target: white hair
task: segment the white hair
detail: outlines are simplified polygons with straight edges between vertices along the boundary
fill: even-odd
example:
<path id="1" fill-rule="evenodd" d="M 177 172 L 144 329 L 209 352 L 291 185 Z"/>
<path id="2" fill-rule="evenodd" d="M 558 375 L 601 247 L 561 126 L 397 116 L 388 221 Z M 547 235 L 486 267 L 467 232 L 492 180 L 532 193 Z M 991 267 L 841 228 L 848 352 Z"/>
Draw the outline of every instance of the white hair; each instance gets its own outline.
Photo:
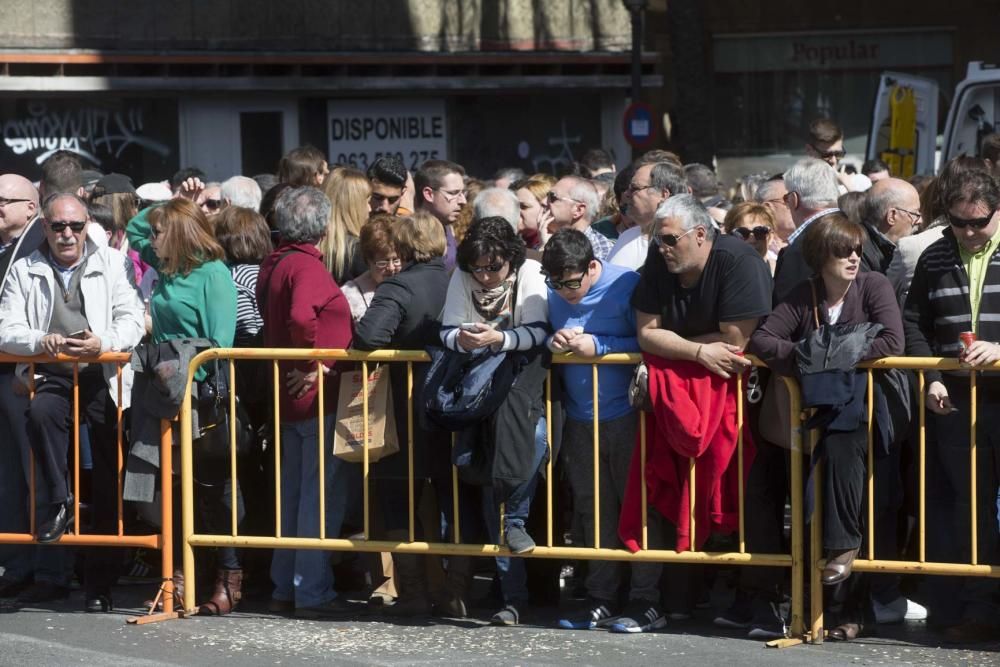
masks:
<path id="1" fill-rule="evenodd" d="M 569 183 L 567 196 L 576 202 L 583 204 L 585 208 L 584 218 L 589 222 L 594 221 L 597 215 L 600 204 L 599 198 L 596 187 L 590 180 L 576 176 L 567 176 L 563 179 Z"/>
<path id="2" fill-rule="evenodd" d="M 689 230 L 702 225 L 706 231 L 706 235 L 709 240 L 714 240 L 718 232 L 717 225 L 699 199 L 691 194 L 686 193 L 672 196 L 662 202 L 658 207 L 653 217 L 657 222 L 666 218 L 677 218 L 681 221 L 683 230 Z"/>
<path id="3" fill-rule="evenodd" d="M 787 190 L 798 194 L 802 206 L 809 209 L 819 209 L 835 206 L 840 195 L 836 173 L 833 168 L 826 162 L 816 158 L 807 157 L 799 160 L 784 174 L 783 178 Z"/>
<path id="4" fill-rule="evenodd" d="M 483 189 L 476 197 L 473 203 L 473 220 L 481 220 L 488 217 L 500 217 L 507 221 L 516 232 L 520 221 L 520 204 L 515 193 L 506 188 L 492 187 Z"/>
<path id="5" fill-rule="evenodd" d="M 259 210 L 262 197 L 260 186 L 251 178 L 237 175 L 230 178 L 221 184 L 221 196 L 233 206 L 251 209 L 255 211 Z"/>

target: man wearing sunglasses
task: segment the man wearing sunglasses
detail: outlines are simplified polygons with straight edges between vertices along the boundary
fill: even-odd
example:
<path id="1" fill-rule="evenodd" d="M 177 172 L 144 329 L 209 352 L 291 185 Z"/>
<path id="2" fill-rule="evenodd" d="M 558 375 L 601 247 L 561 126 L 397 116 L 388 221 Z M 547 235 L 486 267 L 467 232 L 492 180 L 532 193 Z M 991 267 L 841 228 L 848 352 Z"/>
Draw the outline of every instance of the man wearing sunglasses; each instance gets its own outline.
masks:
<path id="1" fill-rule="evenodd" d="M 602 260 L 607 258 L 613 247 L 612 241 L 591 227 L 599 205 L 597 190 L 589 180 L 576 176 L 566 176 L 558 181 L 550 190 L 541 203 L 543 216 L 549 219 L 547 231 L 553 234 L 561 229 L 572 228 L 582 232 L 591 242 L 596 258 Z M 546 224 L 543 217 L 541 224 Z"/>
<path id="2" fill-rule="evenodd" d="M 601 365 L 598 370 L 598 406 L 600 450 L 597 462 L 600 483 L 599 506 L 595 508 L 594 487 L 594 430 L 593 377 L 589 364 L 564 364 L 558 366 L 564 382 L 567 419 L 563 427 L 562 460 L 570 480 L 576 511 L 580 513 L 585 546 L 594 546 L 594 512 L 599 513 L 600 545 L 606 548 L 622 548 L 617 528 L 638 426 L 636 413 L 626 398 L 633 368 L 625 365 Z M 549 322 L 554 333 L 547 342 L 553 353 L 571 352 L 582 357 L 639 351 L 634 316 L 629 301 L 640 276 L 632 270 L 598 261 L 587 237 L 576 229 L 563 229 L 556 233 L 545 246 L 541 262 L 548 286 Z M 640 618 L 652 629 L 665 623 L 658 586 L 661 569 L 655 565 L 633 563 L 627 608 L 623 610 L 619 604 L 623 565 L 612 561 L 590 561 L 586 583 L 588 599 L 582 607 L 559 621 L 559 626 L 566 629 L 590 629 L 609 626 L 623 617 Z"/>
<path id="3" fill-rule="evenodd" d="M 636 270 L 642 266 L 648 254 L 650 241 L 650 234 L 657 208 L 671 196 L 689 192 L 689 185 L 685 172 L 679 165 L 666 161 L 645 162 L 643 157 L 633 164 L 634 172 L 622 197 L 625 213 L 634 226 L 622 232 L 608 258 L 610 263 Z"/>
<path id="4" fill-rule="evenodd" d="M 664 380 L 671 373 L 695 384 L 703 384 L 708 373 L 728 380 L 745 371 L 751 363 L 743 356 L 743 350 L 760 319 L 771 312 L 769 270 L 756 251 L 739 238 L 720 234 L 704 206 L 691 194 L 682 194 L 668 198 L 656 211 L 652 234 L 655 251 L 651 250 L 642 269 L 640 279 L 630 302 L 635 311 L 638 344 L 644 353 L 678 363 L 663 365 L 649 361 L 649 374 L 660 373 Z M 671 592 L 666 604 L 672 613 L 690 614 L 690 572 L 664 568 L 665 589 Z M 702 462 L 713 470 L 727 467 L 726 448 L 734 446 L 736 440 L 721 442 L 712 437 L 707 454 L 714 463 Z M 655 424 L 674 419 L 668 407 L 654 401 Z M 695 507 L 712 503 L 711 490 L 703 478 Z M 718 433 L 736 432 L 736 423 L 725 418 L 718 422 Z M 736 391 L 734 379 L 731 383 L 712 383 L 722 391 Z M 689 400 L 700 409 L 707 408 L 693 394 Z M 673 424 L 680 431 L 684 430 L 679 417 Z M 678 524 L 677 541 L 681 541 L 681 528 Z M 664 493 L 678 492 L 675 487 Z M 708 533 L 699 532 L 703 539 Z"/>
<path id="5" fill-rule="evenodd" d="M 955 173 L 939 196 L 948 221 L 942 238 L 930 245 L 918 260 L 903 312 L 907 356 L 960 358 L 967 366 L 982 366 L 1000 361 L 1000 223 L 1000 186 L 985 169 Z M 976 495 L 972 496 L 970 480 L 970 383 L 966 374 L 945 374 L 932 370 L 926 372 L 926 406 L 929 412 L 927 467 L 939 473 L 949 492 L 930 496 L 927 505 L 941 512 L 937 521 L 928 521 L 928 552 L 937 551 L 937 560 L 970 563 L 970 504 L 976 503 L 979 564 L 1000 564 L 996 501 L 1000 471 L 1000 380 L 996 374 L 983 373 L 978 376 Z M 963 578 L 940 583 L 929 603 L 930 616 L 941 625 L 950 625 L 945 632 L 946 639 L 957 642 L 990 641 L 999 635 L 995 582 L 988 579 Z M 964 346 L 959 334 L 972 331 L 977 340 Z"/>
<path id="6" fill-rule="evenodd" d="M 98 246 L 87 238 L 87 204 L 75 194 L 56 194 L 44 203 L 45 243 L 29 256 L 14 262 L 0 302 L 0 350 L 10 354 L 91 357 L 103 352 L 132 350 L 145 333 L 144 308 L 131 277 L 131 260 L 116 250 Z M 75 392 L 78 387 L 80 419 L 89 425 L 93 463 L 92 507 L 95 532 L 112 532 L 117 512 L 117 408 L 128 409 L 132 372 L 128 365 L 121 368 L 122 396 L 118 392 L 118 368 L 116 364 L 78 364 L 78 378 L 74 378 L 74 363 L 35 365 L 35 394 L 27 413 L 27 428 L 41 481 L 39 492 L 44 493 L 49 505 L 37 515 L 36 538 L 39 542 L 56 542 L 74 522 L 74 506 L 67 459 Z M 87 604 L 108 593 L 115 577 L 114 567 L 90 568 L 108 554 L 107 550 L 95 558 L 88 557 Z M 20 381 L 27 386 L 27 367 L 17 369 Z M 109 610 L 97 600 L 95 611 Z"/>
<path id="7" fill-rule="evenodd" d="M 848 173 L 842 170 L 840 162 L 846 155 L 843 138 L 843 132 L 839 125 L 830 119 L 826 118 L 815 119 L 810 125 L 805 147 L 805 154 L 810 157 L 816 158 L 828 163 L 835 171 L 842 193 L 852 191 L 862 191 L 871 186 L 871 181 L 866 177 L 859 174 Z"/>
<path id="8" fill-rule="evenodd" d="M 726 378 L 745 369 L 750 363 L 742 357 L 742 350 L 761 317 L 770 312 L 770 300 L 767 293 L 770 283 L 767 267 L 751 247 L 738 238 L 719 234 L 703 205 L 690 194 L 671 197 L 657 211 L 652 240 L 658 252 L 650 253 L 643 268 L 642 277 L 631 301 L 636 311 L 639 344 L 644 351 L 671 359 L 684 359 L 698 362 L 717 375 Z"/>

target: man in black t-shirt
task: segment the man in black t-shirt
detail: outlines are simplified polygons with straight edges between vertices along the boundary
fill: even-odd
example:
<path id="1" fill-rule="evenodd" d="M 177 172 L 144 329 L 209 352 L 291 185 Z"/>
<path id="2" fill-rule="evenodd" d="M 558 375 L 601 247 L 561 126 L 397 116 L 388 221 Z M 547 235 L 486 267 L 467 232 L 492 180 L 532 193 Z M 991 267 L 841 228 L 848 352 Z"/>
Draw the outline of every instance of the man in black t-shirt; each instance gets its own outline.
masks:
<path id="1" fill-rule="evenodd" d="M 711 371 L 726 378 L 750 364 L 740 355 L 760 318 L 771 311 L 771 280 L 767 266 L 749 245 L 734 237 L 719 235 L 703 205 L 693 196 L 684 194 L 669 198 L 657 210 L 652 244 L 631 302 L 636 311 L 639 344 L 643 351 L 670 359 L 697 361 Z"/>
<path id="2" fill-rule="evenodd" d="M 639 345 L 643 351 L 669 359 L 695 361 L 725 379 L 741 371 L 750 363 L 740 355 L 760 317 L 770 312 L 770 275 L 766 264 L 752 248 L 740 239 L 719 235 L 706 209 L 697 198 L 689 194 L 679 194 L 667 199 L 657 208 L 652 228 L 652 240 L 639 282 L 630 302 L 635 310 Z M 663 566 L 666 611 L 672 614 L 691 614 L 691 571 L 682 566 Z M 649 506 L 646 525 L 649 548 L 675 548 L 676 529 L 654 508 Z M 641 615 L 631 608 L 611 627 L 612 631 L 637 632 L 657 625 L 642 620 L 662 618 L 663 610 L 654 602 Z"/>

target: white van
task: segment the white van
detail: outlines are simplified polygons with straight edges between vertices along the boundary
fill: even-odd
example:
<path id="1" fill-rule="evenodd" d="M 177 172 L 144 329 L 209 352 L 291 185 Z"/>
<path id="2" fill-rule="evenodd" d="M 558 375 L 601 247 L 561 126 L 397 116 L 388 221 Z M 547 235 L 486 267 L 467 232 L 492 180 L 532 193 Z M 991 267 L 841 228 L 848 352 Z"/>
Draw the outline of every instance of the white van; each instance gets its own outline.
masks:
<path id="1" fill-rule="evenodd" d="M 886 72 L 882 74 L 874 105 L 866 153 L 868 159 L 880 157 L 886 149 L 891 149 L 892 95 L 901 96 L 901 89 L 912 89 L 916 105 L 915 140 L 911 142 L 914 160 L 914 174 L 934 174 L 945 161 L 962 154 L 977 156 L 983 136 L 1000 131 L 1000 67 L 974 60 L 968 64 L 966 78 L 956 86 L 952 100 L 943 106 L 948 110 L 942 135 L 938 136 L 940 91 L 936 82 L 930 79 L 909 74 Z M 907 148 L 896 152 L 905 155 L 911 149 Z"/>

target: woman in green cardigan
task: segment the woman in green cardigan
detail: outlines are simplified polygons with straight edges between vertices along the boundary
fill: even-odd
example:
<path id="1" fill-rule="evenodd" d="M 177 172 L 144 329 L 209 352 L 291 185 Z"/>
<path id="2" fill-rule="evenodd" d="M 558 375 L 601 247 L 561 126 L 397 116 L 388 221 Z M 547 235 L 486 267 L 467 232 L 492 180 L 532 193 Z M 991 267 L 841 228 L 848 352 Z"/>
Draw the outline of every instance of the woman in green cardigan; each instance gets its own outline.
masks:
<path id="1" fill-rule="evenodd" d="M 153 344 L 179 338 L 205 338 L 220 347 L 232 347 L 236 324 L 236 290 L 229 269 L 223 261 L 224 251 L 214 237 L 212 226 L 197 205 L 188 199 L 176 198 L 161 206 L 145 210 L 130 221 L 126 231 L 131 247 L 138 251 L 142 259 L 157 271 L 158 277 L 150 299 Z M 236 491 L 238 520 L 243 518 L 243 502 L 238 483 L 226 476 L 216 483 L 208 484 L 199 479 L 196 502 L 196 519 L 208 533 L 227 534 L 231 531 L 231 483 L 237 483 Z M 202 614 L 228 614 L 241 598 L 242 570 L 234 548 L 218 548 L 216 555 L 218 568 L 213 595 L 210 600 L 200 606 Z M 184 586 L 175 573 L 175 591 Z M 195 378 L 203 379 L 205 373 L 201 370 Z M 175 519 L 180 516 L 179 507 L 175 507 Z"/>

